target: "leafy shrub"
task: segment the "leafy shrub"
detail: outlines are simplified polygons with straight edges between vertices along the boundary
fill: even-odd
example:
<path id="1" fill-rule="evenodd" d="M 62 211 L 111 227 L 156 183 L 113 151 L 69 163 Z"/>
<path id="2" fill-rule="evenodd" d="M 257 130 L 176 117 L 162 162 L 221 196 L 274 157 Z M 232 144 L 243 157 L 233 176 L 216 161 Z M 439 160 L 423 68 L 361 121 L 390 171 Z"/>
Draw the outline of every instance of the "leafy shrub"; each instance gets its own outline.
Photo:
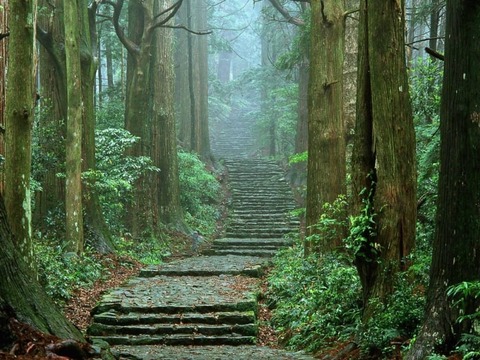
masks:
<path id="1" fill-rule="evenodd" d="M 478 305 L 478 299 L 480 299 L 480 281 L 473 281 L 469 282 L 465 281 L 463 282 L 452 286 L 447 290 L 447 294 L 453 302 L 452 306 L 458 309 L 460 314 L 461 314 L 456 321 L 461 322 L 468 321 L 472 324 L 470 333 L 462 334 L 461 340 L 457 350 L 464 355 L 463 359 L 476 359 L 480 358 L 480 331 L 480 309 L 477 308 L 473 313 L 468 311 L 469 304 L 475 301 Z"/>
<path id="2" fill-rule="evenodd" d="M 440 106 L 443 70 L 441 62 L 422 59 L 418 59 L 410 71 L 410 90 L 412 101 L 417 144 L 418 192 L 419 196 L 418 227 L 418 235 L 422 241 L 432 242 L 435 223 L 434 221 L 436 208 L 437 188 L 440 157 L 439 153 L 440 145 Z"/>
<path id="3" fill-rule="evenodd" d="M 74 290 L 82 287 L 91 285 L 97 280 L 101 278 L 103 271 L 103 267 L 94 256 L 94 254 L 88 247 L 81 257 L 73 253 L 66 253 L 59 243 L 55 241 L 39 240 L 34 243 L 37 260 L 39 280 L 44 287 L 46 292 L 50 295 L 55 302 L 61 304 L 70 299 Z"/>
<path id="4" fill-rule="evenodd" d="M 162 263 L 163 259 L 171 255 L 169 243 L 171 239 L 165 234 L 164 238 L 153 238 L 145 237 L 140 241 L 127 237 L 129 236 L 118 237 L 114 240 L 116 247 L 118 256 L 119 255 L 134 259 L 139 262 L 146 265 L 156 265 Z"/>
<path id="5" fill-rule="evenodd" d="M 375 307 L 375 315 L 365 324 L 360 343 L 360 347 L 367 353 L 379 350 L 386 358 L 390 358 L 396 346 L 391 344 L 393 340 L 398 340 L 403 341 L 412 338 L 416 332 L 420 323 L 423 318 L 425 302 L 426 300 L 424 290 L 426 283 L 419 283 L 411 280 L 418 277 L 414 274 L 415 268 L 406 272 L 402 272 L 397 275 L 394 292 L 389 297 L 385 303 L 371 299 Z"/>
<path id="6" fill-rule="evenodd" d="M 279 253 L 275 259 L 275 266 L 268 278 L 268 293 L 273 309 L 272 323 L 280 333 L 286 345 L 291 348 L 297 349 L 302 348 L 308 351 L 314 351 L 328 344 L 334 338 L 340 340 L 349 338 L 356 330 L 360 317 L 360 308 L 361 288 L 356 269 L 341 254 L 331 253 L 324 255 L 313 254 L 305 258 L 302 244 L 298 242 L 295 246 Z"/>
<path id="7" fill-rule="evenodd" d="M 133 190 L 133 186 L 136 180 L 146 173 L 158 171 L 149 157 L 141 156 L 135 157 L 125 155 L 125 151 L 137 142 L 139 138 L 132 135 L 126 130 L 122 129 L 109 128 L 96 131 L 96 153 L 97 169 L 88 171 L 82 174 L 82 178 L 90 188 L 98 194 L 106 220 L 112 229 L 120 230 L 124 208 L 126 203 L 132 200 Z"/>
<path id="8" fill-rule="evenodd" d="M 95 112 L 96 116 L 97 129 L 103 130 L 110 128 L 115 128 L 119 129 L 124 127 L 125 100 L 120 91 L 120 89 L 109 89 L 101 94 L 103 101 L 99 103 Z"/>
<path id="9" fill-rule="evenodd" d="M 217 205 L 221 191 L 220 185 L 214 175 L 207 170 L 204 163 L 200 160 L 196 154 L 181 151 L 178 153 L 179 165 L 180 197 L 181 205 L 185 212 L 185 219 L 189 227 L 196 229 L 203 235 L 211 235 L 215 230 L 215 226 L 219 216 Z"/>
<path id="10" fill-rule="evenodd" d="M 343 238 L 347 230 L 347 208 L 348 204 L 345 195 L 341 195 L 331 204 L 326 202 L 322 207 L 322 213 L 317 223 L 313 227 L 315 228 L 315 232 L 304 240 L 307 242 L 311 242 L 315 247 L 324 248 L 326 247 L 321 245 L 337 241 L 339 237 Z"/>

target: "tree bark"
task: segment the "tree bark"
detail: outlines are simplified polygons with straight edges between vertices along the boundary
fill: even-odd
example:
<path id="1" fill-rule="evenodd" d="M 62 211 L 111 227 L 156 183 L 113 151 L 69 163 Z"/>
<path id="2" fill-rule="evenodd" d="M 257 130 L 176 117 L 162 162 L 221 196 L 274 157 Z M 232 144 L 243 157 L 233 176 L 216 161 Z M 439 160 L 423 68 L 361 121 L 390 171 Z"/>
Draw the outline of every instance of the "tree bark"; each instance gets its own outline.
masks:
<path id="1" fill-rule="evenodd" d="M 191 151 L 191 112 L 189 80 L 189 62 L 188 37 L 190 36 L 187 31 L 179 30 L 174 32 L 175 38 L 175 82 L 175 101 L 178 129 L 178 134 L 180 145 L 187 151 Z M 178 20 L 181 25 L 188 25 L 187 9 L 188 5 L 186 1 L 178 12 Z"/>
<path id="2" fill-rule="evenodd" d="M 363 294 L 365 303 L 363 316 L 365 325 L 375 314 L 376 308 L 373 300 L 384 302 L 394 290 L 395 274 L 405 267 L 405 258 L 413 247 L 415 236 L 416 204 L 415 138 L 405 63 L 404 34 L 404 3 L 378 0 L 362 1 L 360 8 L 359 57 L 358 99 L 356 136 L 353 165 L 354 195 L 366 188 L 367 201 L 371 202 L 375 211 L 376 233 L 357 255 L 356 261 L 363 288 Z M 361 197 L 356 200 L 356 212 L 363 206 Z"/>
<path id="3" fill-rule="evenodd" d="M 309 113 L 308 128 L 309 139 L 308 148 L 307 204 L 306 220 L 307 236 L 316 232 L 314 226 L 318 221 L 323 211 L 323 204 L 327 203 L 333 203 L 338 196 L 346 193 L 346 154 L 345 131 L 343 116 L 343 71 L 344 49 L 344 10 L 342 1 L 331 2 L 316 0 L 311 2 L 312 13 L 308 109 Z M 339 234 L 338 239 L 330 243 L 319 244 L 317 248 L 310 242 L 305 242 L 305 250 L 307 254 L 313 251 L 332 249 L 340 245 L 343 234 Z"/>
<path id="4" fill-rule="evenodd" d="M 5 85 L 7 58 L 7 48 L 8 38 L 6 35 L 0 42 L 0 125 L 4 130 L 5 126 L 5 98 L 6 92 Z M 5 35 L 9 33 L 8 22 L 8 18 L 7 14 L 8 4 L 7 0 L 0 0 L 0 33 Z M 5 155 L 5 140 L 2 135 L 0 138 L 0 155 L 4 161 Z M 4 193 L 4 187 L 5 183 L 4 178 L 4 174 L 0 174 L 0 193 Z"/>
<path id="5" fill-rule="evenodd" d="M 173 58 L 173 38 L 172 29 L 166 28 L 156 29 L 154 40 L 154 56 L 152 65 L 156 70 L 152 77 L 154 81 L 153 85 L 154 99 L 153 140 L 152 157 L 156 166 L 161 170 L 155 175 L 158 181 L 155 187 L 158 193 L 159 215 L 161 221 L 176 230 L 183 231 L 187 230 L 183 217 L 183 212 L 180 202 L 180 195 L 178 165 L 176 131 L 173 99 L 174 87 Z M 157 4 L 156 13 L 173 5 L 171 0 L 159 0 Z"/>
<path id="6" fill-rule="evenodd" d="M 16 242 L 16 246 L 23 261 L 33 269 L 35 268 L 32 239 L 30 177 L 31 177 L 31 160 L 32 130 L 34 114 L 35 96 L 35 90 L 34 86 L 36 63 L 35 40 L 36 16 L 36 0 L 20 2 L 14 1 L 10 4 L 9 17 L 15 19 L 10 25 L 10 36 L 8 57 L 8 64 L 6 96 L 6 125 L 5 200 L 11 228 Z"/>
<path id="7" fill-rule="evenodd" d="M 66 212 L 66 250 L 73 253 L 82 254 L 84 249 L 83 216 L 82 187 L 81 179 L 82 161 L 82 130 L 83 132 L 82 120 L 84 108 L 82 100 L 82 91 L 81 87 L 82 83 L 80 55 L 80 46 L 78 18 L 79 14 L 76 1 L 65 1 L 64 6 L 65 46 L 67 85 L 67 101 L 68 105 L 67 120 L 66 157 L 66 200 L 65 204 Z"/>
<path id="8" fill-rule="evenodd" d="M 29 324 L 43 332 L 55 335 L 62 338 L 67 338 L 81 341 L 85 341 L 80 331 L 73 326 L 58 309 L 45 292 L 42 286 L 37 282 L 28 266 L 18 254 L 14 244 L 14 237 L 8 225 L 6 210 L 4 204 L 3 197 L 0 193 L 0 245 L 2 249 L 2 260 L 0 263 L 0 303 L 2 298 L 7 307 L 14 311 L 9 315 L 14 315 L 21 321 Z"/>
<path id="9" fill-rule="evenodd" d="M 447 0 L 447 18 L 444 79 L 442 94 L 440 130 L 441 141 L 440 150 L 440 159 L 439 192 L 432 260 L 426 312 L 422 327 L 416 341 L 408 354 L 407 359 L 424 359 L 434 351 L 447 354 L 455 348 L 462 333 L 468 333 L 473 325 L 467 321 L 458 324 L 459 309 L 452 306 L 452 299 L 447 297 L 447 288 L 462 282 L 477 281 L 480 277 L 480 242 L 478 236 L 480 228 L 478 203 L 480 203 L 480 158 L 479 154 L 480 144 L 480 90 L 478 86 L 480 75 L 476 60 L 480 55 L 479 31 L 480 3 L 464 0 Z M 468 299 L 464 315 L 477 311 L 479 303 L 478 299 Z"/>
<path id="10" fill-rule="evenodd" d="M 97 50 L 96 11 L 96 1 L 89 6 L 85 0 L 81 0 L 79 17 L 81 30 L 80 33 L 82 38 L 80 50 L 81 56 L 82 97 L 84 109 L 82 118 L 83 134 L 82 139 L 83 171 L 96 170 L 95 119 L 94 90 L 95 80 L 95 75 L 97 68 L 97 62 L 94 60 L 98 58 Z M 114 251 L 115 247 L 112 240 L 112 235 L 105 221 L 98 196 L 91 188 L 85 186 L 83 190 L 83 203 L 85 207 L 85 215 L 84 222 L 90 233 L 92 243 L 94 248 L 101 253 L 106 253 Z"/>

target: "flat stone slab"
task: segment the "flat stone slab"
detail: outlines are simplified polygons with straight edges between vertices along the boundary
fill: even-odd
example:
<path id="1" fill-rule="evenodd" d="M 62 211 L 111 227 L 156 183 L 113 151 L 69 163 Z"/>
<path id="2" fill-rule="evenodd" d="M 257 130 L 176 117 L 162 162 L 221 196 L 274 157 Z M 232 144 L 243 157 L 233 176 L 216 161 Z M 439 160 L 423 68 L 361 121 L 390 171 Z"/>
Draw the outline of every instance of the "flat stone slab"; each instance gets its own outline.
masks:
<path id="1" fill-rule="evenodd" d="M 140 272 L 140 276 L 147 277 L 151 277 L 160 275 L 171 276 L 205 276 L 232 275 L 244 275 L 254 277 L 259 277 L 263 274 L 263 269 L 268 265 L 268 261 L 264 258 L 253 256 L 240 256 L 229 255 L 225 256 L 200 256 L 183 259 L 160 265 L 153 265 L 143 269 Z"/>
<path id="2" fill-rule="evenodd" d="M 186 360 L 313 360 L 315 358 L 302 352 L 290 352 L 266 347 L 248 346 L 194 346 L 190 347 L 176 346 L 143 346 L 139 347 L 131 346 L 116 346 L 111 349 L 116 359 L 123 360 L 153 360 L 157 359 Z"/>
<path id="3" fill-rule="evenodd" d="M 221 311 L 247 311 L 256 309 L 256 299 L 258 288 L 258 279 L 236 276 L 222 275 L 217 277 L 173 276 L 158 276 L 147 278 L 133 278 L 125 285 L 103 296 L 102 300 L 92 311 L 93 315 L 114 310 L 120 313 L 138 312 L 142 313 L 179 313 L 196 312 L 203 313 Z"/>

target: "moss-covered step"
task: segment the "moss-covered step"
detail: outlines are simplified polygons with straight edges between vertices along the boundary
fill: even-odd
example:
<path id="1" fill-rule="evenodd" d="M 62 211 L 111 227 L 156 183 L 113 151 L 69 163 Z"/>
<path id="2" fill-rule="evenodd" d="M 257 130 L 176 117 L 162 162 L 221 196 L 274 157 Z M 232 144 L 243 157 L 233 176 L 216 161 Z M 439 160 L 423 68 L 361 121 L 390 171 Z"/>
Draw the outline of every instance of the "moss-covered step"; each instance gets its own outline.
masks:
<path id="1" fill-rule="evenodd" d="M 106 294 L 92 311 L 93 315 L 107 312 L 113 310 L 122 313 L 188 313 L 195 312 L 200 313 L 242 311 L 256 311 L 257 307 L 256 297 L 258 290 L 258 280 L 252 278 L 226 275 L 215 277 L 175 276 L 158 276 L 147 278 L 141 277 L 131 279 L 127 284 Z"/>
<path id="2" fill-rule="evenodd" d="M 140 276 L 147 277 L 151 277 L 160 275 L 169 276 L 207 276 L 230 275 L 243 275 L 253 277 L 260 277 L 263 273 L 264 268 L 268 266 L 268 262 L 263 258 L 256 256 L 232 256 L 200 256 L 183 259 L 164 264 L 148 266 L 140 271 Z M 218 243 L 215 240 L 214 244 Z"/>

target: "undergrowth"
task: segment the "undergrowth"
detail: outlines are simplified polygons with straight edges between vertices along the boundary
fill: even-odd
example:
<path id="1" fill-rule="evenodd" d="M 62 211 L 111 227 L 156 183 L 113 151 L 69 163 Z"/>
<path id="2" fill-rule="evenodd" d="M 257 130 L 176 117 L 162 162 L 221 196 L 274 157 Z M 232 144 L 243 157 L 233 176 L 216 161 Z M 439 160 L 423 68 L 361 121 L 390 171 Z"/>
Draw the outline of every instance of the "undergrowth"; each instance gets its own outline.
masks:
<path id="1" fill-rule="evenodd" d="M 87 287 L 92 285 L 108 272 L 103 263 L 99 262 L 93 251 L 87 247 L 83 255 L 78 257 L 75 253 L 65 253 L 63 248 L 57 242 L 51 241 L 35 241 L 35 253 L 37 257 L 37 263 L 39 280 L 48 295 L 58 304 L 63 304 L 70 299 L 74 291 L 81 287 Z"/>
<path id="2" fill-rule="evenodd" d="M 362 289 L 355 262 L 355 257 L 361 256 L 358 246 L 350 246 L 363 241 L 357 237 L 373 230 L 374 220 L 374 212 L 363 211 L 357 216 L 347 216 L 344 210 L 348 205 L 346 199 L 342 197 L 332 204 L 324 205 L 325 212 L 315 227 L 317 233 L 303 241 L 296 239 L 293 247 L 282 251 L 276 256 L 273 269 L 268 278 L 268 296 L 272 310 L 272 323 L 286 347 L 295 350 L 303 349 L 309 352 L 318 352 L 342 342 L 354 340 L 365 356 L 375 354 L 376 358 L 390 359 L 398 349 L 398 342 L 403 343 L 414 336 L 422 318 L 425 301 L 425 289 L 427 285 L 430 259 L 430 252 L 422 245 L 406 259 L 410 265 L 408 270 L 397 274 L 393 294 L 383 302 L 378 301 L 376 314 L 366 324 L 362 320 L 363 299 Z M 344 247 L 338 251 L 317 251 L 305 257 L 304 244 L 319 244 L 336 238 L 341 233 L 345 234 Z"/>

